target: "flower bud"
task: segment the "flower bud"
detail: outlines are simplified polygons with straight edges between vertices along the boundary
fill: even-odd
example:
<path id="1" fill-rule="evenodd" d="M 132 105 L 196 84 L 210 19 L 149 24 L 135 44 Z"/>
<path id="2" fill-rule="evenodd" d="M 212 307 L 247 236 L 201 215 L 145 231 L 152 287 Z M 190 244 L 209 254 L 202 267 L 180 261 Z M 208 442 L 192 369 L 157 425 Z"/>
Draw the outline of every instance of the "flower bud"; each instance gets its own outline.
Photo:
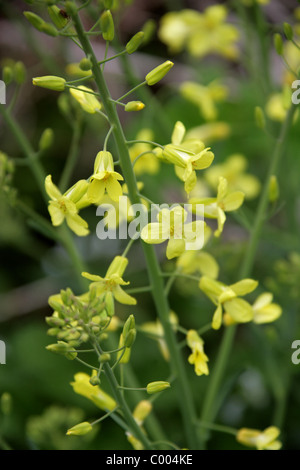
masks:
<path id="1" fill-rule="evenodd" d="M 122 277 L 128 264 L 128 260 L 126 257 L 120 256 L 116 256 L 110 265 L 106 274 L 106 277 L 110 277 L 115 274 L 116 275 L 120 277 Z"/>
<path id="2" fill-rule="evenodd" d="M 285 22 L 283 26 L 284 27 L 284 31 L 285 35 L 288 40 L 292 40 L 294 35 L 293 30 L 290 24 L 286 22 Z"/>
<path id="3" fill-rule="evenodd" d="M 126 321 L 123 328 L 123 336 L 125 339 L 130 330 L 135 328 L 135 319 L 133 315 L 130 315 Z"/>
<path id="4" fill-rule="evenodd" d="M 164 77 L 174 65 L 174 63 L 170 61 L 165 62 L 154 69 L 146 75 L 145 79 L 148 85 L 150 86 L 154 85 L 164 78 Z"/>
<path id="5" fill-rule="evenodd" d="M 16 83 L 20 85 L 24 83 L 26 79 L 26 70 L 24 65 L 23 62 L 19 61 L 14 65 L 14 76 Z"/>
<path id="6" fill-rule="evenodd" d="M 89 383 L 94 386 L 99 386 L 101 382 L 99 377 L 96 375 L 92 376 L 89 380 Z"/>
<path id="7" fill-rule="evenodd" d="M 64 91 L 65 89 L 66 80 L 61 77 L 51 76 L 42 76 L 44 77 L 39 77 L 33 78 L 32 83 L 33 81 L 33 85 L 52 90 L 57 91 Z"/>
<path id="8" fill-rule="evenodd" d="M 42 28 L 45 22 L 44 21 L 41 17 L 30 11 L 26 11 L 25 10 L 24 15 L 28 21 L 32 24 L 33 27 L 40 31 L 41 31 Z"/>
<path id="9" fill-rule="evenodd" d="M 90 114 L 94 114 L 99 110 L 101 109 L 101 104 L 93 93 L 94 93 L 93 90 L 83 85 L 82 85 L 76 88 L 71 88 L 70 91 L 71 94 L 81 106 L 83 110 Z"/>
<path id="10" fill-rule="evenodd" d="M 68 343 L 61 341 L 56 342 L 58 343 L 52 344 L 47 346 L 46 349 L 52 352 L 56 353 L 60 355 L 64 355 L 67 359 L 72 360 L 74 360 L 77 356 L 77 352 L 75 351 L 70 351 L 71 347 Z"/>
<path id="11" fill-rule="evenodd" d="M 44 22 L 43 27 L 42 25 L 41 32 L 42 32 L 50 36 L 55 37 L 59 35 L 59 33 L 58 31 L 52 24 Z"/>
<path id="12" fill-rule="evenodd" d="M 277 32 L 274 36 L 274 44 L 277 54 L 281 56 L 283 55 L 283 43 L 282 36 L 278 33 Z"/>
<path id="13" fill-rule="evenodd" d="M 114 38 L 114 22 L 110 10 L 107 10 L 101 15 L 100 20 L 100 26 L 102 33 L 103 39 L 107 41 L 112 41 Z"/>
<path id="14" fill-rule="evenodd" d="M 109 362 L 111 359 L 111 355 L 108 353 L 104 353 L 100 355 L 99 358 L 100 363 Z"/>
<path id="15" fill-rule="evenodd" d="M 54 139 L 54 133 L 52 129 L 48 128 L 49 129 L 45 129 L 41 136 L 39 143 L 39 150 L 44 151 L 51 147 L 52 144 Z"/>
<path id="16" fill-rule="evenodd" d="M 107 292 L 105 296 L 105 306 L 107 314 L 109 317 L 113 317 L 115 312 L 114 299 L 112 292 Z"/>
<path id="17" fill-rule="evenodd" d="M 272 175 L 270 180 L 269 187 L 269 201 L 272 203 L 276 202 L 278 200 L 279 196 L 279 188 L 278 181 L 276 175 Z"/>
<path id="18" fill-rule="evenodd" d="M 66 435 L 73 435 L 77 436 L 84 435 L 92 431 L 92 427 L 90 423 L 88 422 L 83 422 L 74 426 L 67 431 Z"/>
<path id="19" fill-rule="evenodd" d="M 131 54 L 135 52 L 140 46 L 143 43 L 145 34 L 143 33 L 145 32 L 140 31 L 132 37 L 128 43 L 126 45 L 126 50 L 128 54 Z"/>
<path id="20" fill-rule="evenodd" d="M 131 348 L 135 341 L 136 337 L 136 331 L 135 329 L 131 329 L 128 333 L 126 337 L 125 336 L 124 345 L 127 348 Z"/>
<path id="21" fill-rule="evenodd" d="M 152 408 L 152 403 L 148 400 L 141 400 L 135 408 L 133 414 L 133 416 L 140 426 L 151 412 L 153 407 Z"/>
<path id="22" fill-rule="evenodd" d="M 59 332 L 60 334 L 60 329 L 56 327 L 54 328 L 52 328 L 48 329 L 47 334 L 50 336 L 58 336 Z"/>
<path id="23" fill-rule="evenodd" d="M 68 19 L 64 17 L 61 13 L 61 10 L 55 5 L 48 7 L 48 13 L 51 19 L 55 26 L 59 29 L 63 29 L 66 25 L 68 23 Z"/>
<path id="24" fill-rule="evenodd" d="M 156 23 L 153 19 L 149 19 L 144 25 L 143 28 L 144 36 L 143 43 L 145 44 L 149 43 L 153 36 L 155 32 L 156 28 Z"/>
<path id="25" fill-rule="evenodd" d="M 119 351 L 117 355 L 117 361 L 118 359 L 120 364 L 125 364 L 129 362 L 131 353 L 131 349 L 130 348 L 126 348 L 124 352 L 124 350 Z M 121 334 L 120 337 L 119 344 L 119 348 L 122 348 L 124 345 L 124 341 L 123 334 Z"/>
<path id="26" fill-rule="evenodd" d="M 140 111 L 145 108 L 145 104 L 140 101 L 130 101 L 132 102 L 128 102 L 125 107 L 125 111 L 129 112 L 133 112 Z"/>
<path id="27" fill-rule="evenodd" d="M 12 68 L 8 66 L 5 66 L 3 69 L 2 77 L 5 84 L 8 85 L 11 83 L 14 77 L 14 74 Z"/>
<path id="28" fill-rule="evenodd" d="M 265 128 L 266 124 L 265 116 L 263 111 L 261 107 L 257 106 L 256 108 L 255 106 L 255 120 L 258 128 L 263 129 Z"/>
<path id="29" fill-rule="evenodd" d="M 71 16 L 76 14 L 77 12 L 77 8 L 73 1 L 67 1 L 65 5 L 65 9 L 68 15 Z"/>
<path id="30" fill-rule="evenodd" d="M 170 384 L 169 382 L 161 381 L 154 381 L 156 382 L 152 382 L 147 385 L 147 392 L 148 394 L 152 394 L 157 393 L 163 391 L 168 388 L 170 388 Z"/>
<path id="31" fill-rule="evenodd" d="M 80 61 L 79 66 L 82 71 L 87 71 L 91 70 L 92 66 L 92 65 L 91 61 L 87 58 L 84 58 Z"/>
<path id="32" fill-rule="evenodd" d="M 0 408 L 2 412 L 4 415 L 8 415 L 11 413 L 12 405 L 12 398 L 10 394 L 6 392 L 1 395 L 0 404 Z"/>
<path id="33" fill-rule="evenodd" d="M 64 320 L 60 318 L 53 316 L 49 317 L 46 317 L 46 322 L 49 326 L 57 328 L 64 326 L 66 324 Z"/>

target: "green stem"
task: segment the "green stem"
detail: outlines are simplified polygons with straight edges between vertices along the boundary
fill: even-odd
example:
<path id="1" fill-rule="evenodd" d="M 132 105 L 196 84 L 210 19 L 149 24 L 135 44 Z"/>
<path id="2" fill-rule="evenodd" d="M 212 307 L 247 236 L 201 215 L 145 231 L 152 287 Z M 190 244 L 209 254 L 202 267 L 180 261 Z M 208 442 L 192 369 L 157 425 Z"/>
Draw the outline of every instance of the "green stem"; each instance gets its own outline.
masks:
<path id="1" fill-rule="evenodd" d="M 178 397 L 189 447 L 195 450 L 198 446 L 196 433 L 193 426 L 195 411 L 193 400 L 182 358 L 178 349 L 176 338 L 169 320 L 170 307 L 164 294 L 164 284 L 160 274 L 160 269 L 153 246 L 142 243 L 150 280 L 153 290 L 153 297 L 159 317 L 164 329 L 166 342 L 169 348 L 170 354 L 172 373 L 176 375 L 178 379 Z M 86 36 L 80 19 L 77 13 L 72 15 L 74 25 L 86 56 L 89 57 L 92 63 L 92 69 L 105 111 L 110 121 L 114 126 L 113 132 L 119 155 L 122 169 L 127 185 L 130 198 L 132 203 L 140 203 L 136 180 L 122 127 L 117 113 L 115 104 L 111 102 L 111 98 L 103 75 L 98 65 L 98 62 L 90 42 Z M 116 384 L 111 376 L 112 371 L 106 367 L 113 388 Z"/>
<path id="2" fill-rule="evenodd" d="M 70 148 L 66 163 L 61 176 L 59 184 L 59 187 L 62 193 L 66 191 L 69 185 L 73 170 L 79 155 L 79 144 L 81 136 L 82 130 L 82 126 L 81 119 L 78 117 L 75 122 L 74 126 L 72 139 Z"/>
<path id="3" fill-rule="evenodd" d="M 6 110 L 4 105 L 0 105 L 0 112 L 3 117 L 5 122 L 16 139 L 25 157 L 26 157 L 34 175 L 37 183 L 45 200 L 48 205 L 48 197 L 45 191 L 44 183 L 46 175 L 38 159 L 35 158 L 35 152 L 23 131 L 19 125 L 8 111 Z"/>
<path id="4" fill-rule="evenodd" d="M 283 155 L 285 142 L 290 128 L 292 124 L 294 115 L 297 107 L 293 105 L 289 110 L 286 119 L 283 123 L 269 167 L 268 173 L 265 182 L 261 195 L 250 239 L 241 268 L 239 279 L 242 279 L 251 275 L 260 236 L 265 219 L 266 210 L 268 206 L 269 194 L 269 184 L 272 175 L 276 174 L 280 160 Z M 231 326 L 226 328 L 220 347 L 218 355 L 210 380 L 203 405 L 201 420 L 211 424 L 218 411 L 216 407 L 217 398 L 229 358 L 235 336 L 237 326 Z M 207 438 L 207 434 L 202 432 L 204 443 Z"/>
<path id="5" fill-rule="evenodd" d="M 102 366 L 113 393 L 116 400 L 123 413 L 125 419 L 133 435 L 143 444 L 146 449 L 151 449 L 151 444 L 147 437 L 136 422 L 131 412 L 126 401 L 123 396 L 119 388 L 119 385 L 112 369 L 108 363 L 106 363 Z M 100 347 L 96 342 L 94 346 L 100 357 L 100 355 L 103 353 Z"/>

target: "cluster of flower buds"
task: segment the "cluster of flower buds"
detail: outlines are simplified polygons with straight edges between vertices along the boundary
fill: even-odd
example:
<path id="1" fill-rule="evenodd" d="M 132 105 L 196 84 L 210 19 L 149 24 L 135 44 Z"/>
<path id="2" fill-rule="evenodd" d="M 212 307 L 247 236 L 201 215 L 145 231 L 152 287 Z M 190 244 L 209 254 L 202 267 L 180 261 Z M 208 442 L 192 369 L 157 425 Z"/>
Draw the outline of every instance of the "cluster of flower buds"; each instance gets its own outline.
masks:
<path id="1" fill-rule="evenodd" d="M 48 350 L 64 355 L 71 360 L 76 358 L 77 354 L 74 348 L 78 347 L 89 340 L 93 339 L 99 342 L 107 338 L 105 331 L 110 323 L 113 312 L 111 308 L 111 303 L 106 301 L 106 294 L 99 296 L 96 295 L 96 290 L 92 289 L 87 293 L 79 297 L 75 296 L 70 288 L 62 290 L 60 294 L 50 297 L 49 302 L 54 311 L 53 316 L 45 318 L 50 328 L 47 333 L 51 336 L 56 336 L 58 340 L 57 344 L 52 344 L 47 347 Z"/>

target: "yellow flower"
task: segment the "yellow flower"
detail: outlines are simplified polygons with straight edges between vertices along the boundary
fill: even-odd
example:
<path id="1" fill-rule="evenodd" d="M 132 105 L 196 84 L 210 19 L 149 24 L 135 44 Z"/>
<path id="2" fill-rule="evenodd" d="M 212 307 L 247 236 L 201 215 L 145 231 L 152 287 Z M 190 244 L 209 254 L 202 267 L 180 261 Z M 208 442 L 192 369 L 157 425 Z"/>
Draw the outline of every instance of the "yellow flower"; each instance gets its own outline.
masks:
<path id="1" fill-rule="evenodd" d="M 231 131 L 229 124 L 221 121 L 219 122 L 213 122 L 200 125 L 193 128 L 188 131 L 186 135 L 186 140 L 190 140 L 195 139 L 211 143 L 212 142 L 225 139 L 230 135 Z"/>
<path id="2" fill-rule="evenodd" d="M 250 322 L 254 317 L 253 307 L 247 302 L 240 298 L 246 295 L 256 289 L 258 282 L 251 279 L 245 279 L 228 286 L 216 280 L 203 276 L 200 281 L 199 284 L 200 289 L 204 292 L 217 307 L 214 314 L 212 322 L 212 329 L 219 329 L 222 323 L 223 309 L 233 320 L 233 322 L 240 323 Z"/>
<path id="3" fill-rule="evenodd" d="M 259 194 L 261 185 L 258 179 L 254 175 L 246 173 L 247 163 L 246 157 L 240 154 L 233 154 L 223 163 L 215 165 L 208 169 L 205 173 L 205 179 L 213 189 L 216 189 L 219 183 L 219 179 L 221 176 L 227 179 L 229 189 L 233 191 L 242 191 L 245 195 L 246 200 L 254 198 Z"/>
<path id="4" fill-rule="evenodd" d="M 45 180 L 45 188 L 47 193 L 51 199 L 49 202 L 48 210 L 50 214 L 52 223 L 54 226 L 58 226 L 62 224 L 65 219 L 68 226 L 73 231 L 79 236 L 86 236 L 89 232 L 87 222 L 78 215 L 78 209 L 77 205 L 84 196 L 88 187 L 88 183 L 84 180 L 79 181 L 62 195 L 57 186 L 53 184 L 51 175 L 48 175 Z"/>
<path id="5" fill-rule="evenodd" d="M 114 167 L 113 158 L 110 152 L 106 151 L 100 151 L 97 155 L 94 165 L 94 173 L 91 178 L 87 193 L 87 195 L 91 202 L 98 204 L 101 202 L 106 191 L 111 199 L 117 202 L 122 194 L 122 189 L 119 180 L 123 180 L 123 177 L 118 173 L 114 171 Z"/>
<path id="6" fill-rule="evenodd" d="M 76 88 L 70 88 L 70 93 L 81 106 L 83 110 L 90 114 L 94 114 L 98 111 L 101 110 L 101 104 L 96 97 L 93 90 L 85 86 L 82 85 Z"/>
<path id="7" fill-rule="evenodd" d="M 272 322 L 276 320 L 280 317 L 282 313 L 282 309 L 278 304 L 272 303 L 273 297 L 272 293 L 265 292 L 259 296 L 256 300 L 253 305 L 254 316 L 253 321 L 258 324 L 263 324 Z"/>
<path id="8" fill-rule="evenodd" d="M 289 85 L 285 85 L 281 93 L 276 93 L 271 95 L 266 105 L 266 113 L 269 118 L 275 121 L 282 122 L 285 120 L 288 110 L 291 105 L 291 89 Z"/>
<path id="9" fill-rule="evenodd" d="M 206 148 L 203 142 L 197 139 L 189 140 L 184 140 L 186 129 L 182 122 L 178 121 L 175 125 L 171 140 L 171 144 L 166 145 L 162 151 L 161 149 L 161 156 L 169 162 L 174 164 L 176 173 L 181 180 L 185 182 L 185 192 L 190 193 L 195 186 L 197 181 L 196 170 L 205 169 L 209 167 L 214 159 L 214 155 L 209 148 Z M 159 151 L 157 148 L 156 150 L 159 155 Z"/>
<path id="10" fill-rule="evenodd" d="M 190 54 L 196 57 L 203 57 L 212 53 L 221 55 L 234 60 L 238 55 L 238 50 L 236 45 L 239 35 L 238 30 L 232 25 L 226 23 L 227 13 L 227 9 L 221 5 L 215 5 L 207 8 L 203 13 L 194 10 L 186 9 L 179 12 L 171 12 L 166 14 L 162 19 L 159 31 L 159 36 L 162 42 L 166 43 L 170 49 L 172 53 L 179 53 L 186 47 Z"/>
<path id="11" fill-rule="evenodd" d="M 159 171 L 160 164 L 158 158 L 153 154 L 151 144 L 141 143 L 143 142 L 132 145 L 129 149 L 130 156 L 132 163 L 139 155 L 144 154 L 137 161 L 134 166 L 134 171 L 137 176 L 144 173 L 155 174 Z M 143 129 L 136 135 L 136 140 L 145 141 L 151 141 L 153 138 L 153 132 L 149 129 Z"/>
<path id="12" fill-rule="evenodd" d="M 209 374 L 209 370 L 207 364 L 209 360 L 205 353 L 203 347 L 205 342 L 199 336 L 196 330 L 189 330 L 187 334 L 187 345 L 191 348 L 192 352 L 188 359 L 189 363 L 194 365 L 196 375 L 200 376 Z"/>
<path id="13" fill-rule="evenodd" d="M 213 279 L 217 279 L 219 272 L 219 266 L 217 262 L 213 256 L 208 253 L 204 251 L 195 251 L 191 250 L 183 253 L 178 259 L 176 264 L 180 271 L 186 274 L 190 274 L 197 273 L 207 276 Z"/>
<path id="14" fill-rule="evenodd" d="M 187 243 L 196 241 L 198 235 L 204 231 L 205 223 L 206 222 L 198 220 L 190 223 L 184 223 L 187 217 L 187 213 L 181 206 L 177 206 L 171 210 L 167 209 L 162 209 L 157 216 L 158 222 L 147 224 L 142 230 L 141 237 L 145 243 L 152 244 L 160 244 L 169 239 L 167 246 L 166 255 L 169 260 L 180 255 L 185 251 Z"/>
<path id="15" fill-rule="evenodd" d="M 128 264 L 127 258 L 120 256 L 116 256 L 109 267 L 104 278 L 97 275 L 90 274 L 86 272 L 82 272 L 82 276 L 92 281 L 93 281 L 89 288 L 95 288 L 97 292 L 97 295 L 99 295 L 107 293 L 111 293 L 115 299 L 119 302 L 123 304 L 132 305 L 136 305 L 136 299 L 126 293 L 121 287 L 130 283 L 125 281 L 121 278 Z"/>
<path id="16" fill-rule="evenodd" d="M 266 5 L 270 3 L 270 0 L 242 0 L 242 1 L 246 6 L 250 6 L 256 3 L 258 3 L 262 5 Z"/>
<path id="17" fill-rule="evenodd" d="M 225 212 L 229 212 L 237 210 L 242 204 L 244 200 L 244 193 L 240 191 L 233 192 L 229 192 L 228 187 L 228 183 L 226 179 L 220 176 L 218 188 L 217 198 L 205 198 L 201 199 L 197 198 L 191 198 L 188 203 L 195 204 L 204 204 L 204 215 L 209 218 L 217 219 L 218 223 L 218 228 L 215 232 L 215 236 L 220 236 L 221 232 L 222 233 L 226 218 Z M 193 211 L 197 213 L 197 209 L 193 209 Z"/>
<path id="18" fill-rule="evenodd" d="M 262 431 L 254 429 L 243 428 L 239 430 L 236 437 L 237 441 L 244 445 L 251 447 L 255 447 L 259 450 L 278 450 L 282 447 L 282 443 L 277 439 L 281 431 L 275 426 L 271 426 Z"/>
<path id="19" fill-rule="evenodd" d="M 80 372 L 74 375 L 74 380 L 71 384 L 75 393 L 81 395 L 90 400 L 99 408 L 106 411 L 111 411 L 115 409 L 117 405 L 116 401 L 112 397 L 102 390 L 99 386 L 95 386 L 91 385 L 90 380 L 91 377 L 85 373 Z M 97 371 L 93 371 L 92 377 L 97 375 Z"/>
<path id="20" fill-rule="evenodd" d="M 217 119 L 217 112 L 216 103 L 222 101 L 226 98 L 228 91 L 226 87 L 220 84 L 216 80 L 207 86 L 204 86 L 197 83 L 191 82 L 185 82 L 181 85 L 180 90 L 182 96 L 193 103 L 198 106 L 200 113 L 203 114 L 204 118 L 209 121 Z"/>

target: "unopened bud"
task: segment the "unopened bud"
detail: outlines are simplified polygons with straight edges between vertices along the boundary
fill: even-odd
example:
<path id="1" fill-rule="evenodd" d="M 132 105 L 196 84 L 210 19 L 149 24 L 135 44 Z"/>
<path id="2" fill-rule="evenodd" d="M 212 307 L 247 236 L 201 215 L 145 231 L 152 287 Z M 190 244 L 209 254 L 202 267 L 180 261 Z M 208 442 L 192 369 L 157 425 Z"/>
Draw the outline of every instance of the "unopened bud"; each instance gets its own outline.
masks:
<path id="1" fill-rule="evenodd" d="M 157 393 L 163 391 L 168 388 L 170 388 L 170 384 L 169 382 L 161 381 L 154 381 L 156 382 L 152 382 L 147 385 L 147 392 L 148 394 L 152 394 Z"/>
<path id="2" fill-rule="evenodd" d="M 100 355 L 99 358 L 100 363 L 109 362 L 111 359 L 111 357 L 109 353 L 104 353 Z"/>
<path id="3" fill-rule="evenodd" d="M 14 76 L 16 83 L 21 85 L 22 84 L 25 82 L 26 78 L 26 70 L 24 65 L 23 62 L 19 61 L 14 65 Z"/>
<path id="4" fill-rule="evenodd" d="M 153 36 L 155 32 L 156 28 L 156 23 L 153 19 L 149 19 L 144 25 L 143 28 L 144 36 L 143 43 L 145 44 L 149 43 Z"/>
<path id="5" fill-rule="evenodd" d="M 114 22 L 110 10 L 107 10 L 101 15 L 100 20 L 100 26 L 102 33 L 103 39 L 107 41 L 112 41 L 114 38 Z"/>
<path id="6" fill-rule="evenodd" d="M 278 33 L 277 32 L 274 36 L 274 44 L 277 54 L 281 56 L 283 55 L 283 43 L 282 36 Z"/>
<path id="7" fill-rule="evenodd" d="M 62 14 L 61 15 L 61 10 L 55 5 L 48 7 L 48 13 L 51 19 L 55 26 L 59 29 L 63 29 L 66 25 L 68 23 L 68 19 Z"/>
<path id="8" fill-rule="evenodd" d="M 1 395 L 0 404 L 0 408 L 2 412 L 4 415 L 8 415 L 11 413 L 12 405 L 12 398 L 10 394 L 6 392 Z"/>
<path id="9" fill-rule="evenodd" d="M 48 128 L 49 129 L 45 129 L 41 136 L 39 143 L 39 150 L 44 151 L 51 147 L 52 144 L 54 139 L 54 133 L 52 129 Z"/>
<path id="10" fill-rule="evenodd" d="M 126 348 L 131 348 L 135 341 L 136 337 L 136 331 L 135 329 L 131 329 L 128 333 L 126 337 L 125 336 L 124 344 Z"/>
<path id="11" fill-rule="evenodd" d="M 84 435 L 92 431 L 92 427 L 90 423 L 88 422 L 83 422 L 74 426 L 67 431 L 66 435 L 73 435 L 77 436 Z"/>
<path id="12" fill-rule="evenodd" d="M 70 351 L 70 346 L 68 343 L 61 341 L 56 342 L 58 343 L 52 344 L 47 346 L 46 349 L 50 351 L 60 355 L 64 355 L 67 359 L 72 360 L 74 360 L 77 356 L 77 352 L 75 351 Z"/>
<path id="13" fill-rule="evenodd" d="M 8 66 L 5 66 L 3 69 L 2 76 L 3 80 L 6 85 L 9 85 L 12 81 L 14 77 L 14 74 L 12 68 Z"/>
<path id="14" fill-rule="evenodd" d="M 80 61 L 79 66 L 82 71 L 87 71 L 91 70 L 92 66 L 92 65 L 91 61 L 87 58 L 84 58 Z"/>
<path id="15" fill-rule="evenodd" d="M 164 78 L 165 76 L 170 70 L 173 67 L 174 63 L 170 61 L 165 62 L 154 69 L 146 75 L 145 79 L 148 85 L 150 86 L 154 85 Z"/>
<path id="16" fill-rule="evenodd" d="M 266 125 L 266 122 L 264 113 L 261 107 L 257 106 L 256 108 L 255 106 L 255 120 L 258 128 L 259 127 L 260 129 L 264 129 Z"/>
<path id="17" fill-rule="evenodd" d="M 44 77 L 39 77 L 33 78 L 32 83 L 33 81 L 33 85 L 52 90 L 57 91 L 64 91 L 65 89 L 66 80 L 61 77 L 53 76 L 42 76 Z"/>
<path id="18" fill-rule="evenodd" d="M 25 10 L 24 15 L 28 21 L 32 24 L 33 27 L 40 31 L 43 26 L 45 22 L 44 21 L 41 17 L 30 11 L 26 11 Z"/>
<path id="19" fill-rule="evenodd" d="M 133 315 L 130 315 L 126 321 L 123 328 L 123 336 L 125 339 L 130 330 L 135 328 L 135 319 Z"/>
<path id="20" fill-rule="evenodd" d="M 107 292 L 105 296 L 105 305 L 106 311 L 109 317 L 115 316 L 114 315 L 115 311 L 114 302 L 114 298 L 112 292 Z"/>
<path id="21" fill-rule="evenodd" d="M 143 43 L 145 34 L 143 33 L 145 32 L 140 31 L 132 37 L 128 43 L 126 45 L 126 50 L 128 54 L 131 54 L 135 52 L 140 46 Z"/>
<path id="22" fill-rule="evenodd" d="M 292 40 L 294 35 L 293 30 L 290 24 L 285 22 L 283 26 L 284 26 L 284 31 L 285 35 L 288 40 Z"/>
<path id="23" fill-rule="evenodd" d="M 92 376 L 89 380 L 89 383 L 94 386 L 99 386 L 101 382 L 99 377 L 96 375 Z"/>
<path id="24" fill-rule="evenodd" d="M 140 101 L 130 101 L 132 102 L 128 102 L 125 107 L 125 111 L 130 112 L 135 112 L 140 111 L 145 108 L 145 104 Z"/>

